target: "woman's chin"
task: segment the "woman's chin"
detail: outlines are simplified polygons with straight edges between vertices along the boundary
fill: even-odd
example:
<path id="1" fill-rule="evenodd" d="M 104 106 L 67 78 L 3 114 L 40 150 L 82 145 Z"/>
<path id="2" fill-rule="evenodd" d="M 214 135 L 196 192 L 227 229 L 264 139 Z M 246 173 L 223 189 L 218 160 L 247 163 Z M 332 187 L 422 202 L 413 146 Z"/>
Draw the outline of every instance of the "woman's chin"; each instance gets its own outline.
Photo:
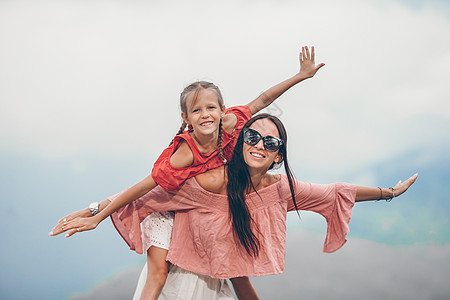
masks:
<path id="1" fill-rule="evenodd" d="M 255 171 L 257 171 L 259 170 L 263 172 L 267 171 L 272 163 L 273 162 L 270 162 L 266 159 L 260 159 L 248 158 L 250 159 L 245 159 L 245 161 L 249 169 L 251 169 Z"/>

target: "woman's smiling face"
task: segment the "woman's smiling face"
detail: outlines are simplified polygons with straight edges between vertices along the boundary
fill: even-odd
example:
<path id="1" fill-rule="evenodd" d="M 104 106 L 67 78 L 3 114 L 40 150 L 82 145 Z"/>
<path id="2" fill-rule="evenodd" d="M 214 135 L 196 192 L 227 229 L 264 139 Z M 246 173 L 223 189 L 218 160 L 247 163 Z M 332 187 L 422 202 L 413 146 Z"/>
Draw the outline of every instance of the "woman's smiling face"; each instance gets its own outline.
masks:
<path id="1" fill-rule="evenodd" d="M 273 152 L 269 151 L 264 148 L 263 139 L 260 139 L 258 143 L 253 146 L 243 143 L 243 154 L 244 160 L 250 169 L 251 168 L 257 170 L 263 170 L 267 171 L 274 162 L 278 162 L 281 160 L 281 156 L 278 151 Z M 255 130 L 263 137 L 270 136 L 279 138 L 279 134 L 278 130 L 276 126 L 271 120 L 267 119 L 259 119 L 252 124 L 249 128 Z"/>

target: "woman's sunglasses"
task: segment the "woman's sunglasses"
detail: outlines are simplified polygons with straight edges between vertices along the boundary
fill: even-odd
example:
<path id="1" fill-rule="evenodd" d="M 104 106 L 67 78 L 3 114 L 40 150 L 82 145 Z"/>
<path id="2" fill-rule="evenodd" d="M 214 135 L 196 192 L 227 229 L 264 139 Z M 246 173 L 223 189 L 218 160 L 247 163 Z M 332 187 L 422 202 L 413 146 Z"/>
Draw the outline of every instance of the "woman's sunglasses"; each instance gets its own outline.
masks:
<path id="1" fill-rule="evenodd" d="M 268 136 L 263 137 L 258 131 L 249 128 L 245 128 L 243 132 L 243 139 L 245 143 L 251 146 L 255 146 L 262 138 L 263 141 L 264 149 L 268 151 L 273 152 L 277 151 L 282 145 L 284 141 L 276 137 Z"/>

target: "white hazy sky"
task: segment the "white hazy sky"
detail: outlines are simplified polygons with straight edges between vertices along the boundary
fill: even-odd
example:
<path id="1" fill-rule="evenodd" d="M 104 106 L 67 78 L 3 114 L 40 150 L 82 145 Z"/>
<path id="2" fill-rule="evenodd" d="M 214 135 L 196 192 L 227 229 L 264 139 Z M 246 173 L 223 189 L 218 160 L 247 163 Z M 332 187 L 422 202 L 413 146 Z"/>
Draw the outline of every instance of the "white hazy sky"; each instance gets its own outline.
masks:
<path id="1" fill-rule="evenodd" d="M 41 240 L 37 233 L 30 242 L 25 234 L 43 226 L 47 231 L 60 216 L 90 202 L 86 196 L 111 194 L 118 191 L 117 177 L 128 175 L 133 165 L 146 165 L 139 170 L 149 170 L 153 161 L 172 138 L 180 126 L 179 94 L 186 85 L 196 80 L 209 80 L 220 86 L 227 106 L 248 103 L 264 90 L 296 73 L 299 67 L 298 53 L 303 45 L 315 45 L 317 61 L 327 64 L 314 78 L 299 84 L 277 100 L 275 110 L 288 129 L 290 161 L 297 176 L 308 174 L 308 180 L 327 182 L 350 178 L 362 185 L 379 185 L 383 176 L 376 167 L 392 164 L 395 178 L 404 178 L 428 165 L 448 165 L 450 149 L 450 36 L 450 5 L 448 1 L 328 0 L 308 1 L 276 0 L 248 1 L 151 1 L 45 0 L 41 1 L 3 0 L 0 4 L 0 128 L 1 190 L 0 233 L 5 244 L 23 245 L 20 250 L 3 248 L 0 253 L 3 270 L 10 261 L 16 262 L 17 273 L 0 274 L 0 298 L 28 299 L 37 294 L 46 299 L 57 299 L 88 290 L 93 284 L 135 261 L 113 251 L 127 248 L 121 241 L 112 247 L 105 229 L 66 241 L 56 238 Z M 355 264 L 353 254 L 362 253 L 368 257 L 378 257 L 380 252 L 388 258 L 381 265 L 391 269 L 376 271 L 378 277 L 368 289 L 382 291 L 377 285 L 392 285 L 383 278 L 398 269 L 393 278 L 409 292 L 402 295 L 396 293 L 402 289 L 392 287 L 393 298 L 406 299 L 430 289 L 436 298 L 450 297 L 449 287 L 436 280 L 449 277 L 449 236 L 442 239 L 448 245 L 412 245 L 401 248 L 364 241 L 350 241 L 333 260 L 330 272 L 295 259 L 288 248 L 288 262 L 296 267 L 281 282 L 289 282 L 286 293 L 299 292 L 293 278 L 296 271 L 305 267 L 304 276 L 315 274 L 317 282 L 309 281 L 300 288 L 307 293 L 322 292 L 324 282 L 331 285 L 344 263 Z M 389 212 L 375 207 L 388 230 L 398 218 L 405 224 L 404 231 L 408 230 L 409 218 L 395 214 L 400 210 L 407 210 L 418 223 L 431 224 L 437 217 L 420 205 L 410 208 L 393 203 Z M 85 263 L 95 250 L 100 254 L 107 248 L 111 258 L 99 257 L 99 267 L 86 274 Z M 449 190 L 448 185 L 435 187 L 436 178 L 444 173 L 436 173 L 436 177 L 423 178 L 422 190 L 429 193 Z M 358 269 L 347 274 L 348 282 L 354 282 L 367 275 L 367 270 Z M 42 259 L 30 261 L 26 252 L 31 242 Z M 20 165 L 21 161 L 40 166 L 39 171 L 10 167 Z M 442 221 L 448 208 L 446 197 L 432 195 L 440 200 Z M 36 294 L 25 294 L 21 280 L 36 284 L 30 289 Z M 411 285 L 405 278 L 413 271 L 420 270 L 414 277 L 420 284 Z M 398 160 L 408 165 L 408 173 L 397 174 Z M 358 209 L 350 226 L 372 224 L 367 220 L 357 221 Z M 10 220 L 19 223 L 20 235 L 8 227 Z M 352 291 L 356 298 L 368 298 L 363 294 L 367 287 Z M 69 270 L 76 283 L 58 275 Z M 313 241 L 307 236 L 301 236 L 302 246 Z M 376 269 L 376 260 L 367 262 L 367 269 Z M 266 284 L 259 283 L 259 290 L 267 296 Z M 332 287 L 341 292 L 345 283 L 337 283 Z M 310 259 L 316 263 L 324 263 L 321 255 Z M 125 186 L 146 175 L 136 174 Z M 66 192 L 73 195 L 63 202 L 60 195 Z M 314 294 L 323 299 L 335 299 L 332 295 Z M 442 277 L 423 277 L 433 271 Z M 52 282 L 53 288 L 43 287 L 42 282 Z M 301 226 L 309 226 L 304 217 Z"/>
<path id="2" fill-rule="evenodd" d="M 129 151 L 157 155 L 176 131 L 180 123 L 178 96 L 184 86 L 197 79 L 211 80 L 221 86 L 227 105 L 244 104 L 272 85 L 294 74 L 298 68 L 297 54 L 302 45 L 316 45 L 318 61 L 327 63 L 315 78 L 296 87 L 276 103 L 283 112 L 282 119 L 295 135 L 291 135 L 291 151 L 301 149 L 301 154 L 316 168 L 332 164 L 338 169 L 343 167 L 336 158 L 348 157 L 344 163 L 356 166 L 371 160 L 384 159 L 421 144 L 446 144 L 447 129 L 439 125 L 448 124 L 450 113 L 448 77 L 450 68 L 449 14 L 441 13 L 447 6 L 434 1 L 408 5 L 395 1 L 245 1 L 196 1 L 187 2 L 125 1 L 3 1 L 0 20 L 2 46 L 0 50 L 0 141 L 9 148 L 26 147 L 42 155 L 68 155 L 81 152 L 100 153 L 123 153 Z"/>

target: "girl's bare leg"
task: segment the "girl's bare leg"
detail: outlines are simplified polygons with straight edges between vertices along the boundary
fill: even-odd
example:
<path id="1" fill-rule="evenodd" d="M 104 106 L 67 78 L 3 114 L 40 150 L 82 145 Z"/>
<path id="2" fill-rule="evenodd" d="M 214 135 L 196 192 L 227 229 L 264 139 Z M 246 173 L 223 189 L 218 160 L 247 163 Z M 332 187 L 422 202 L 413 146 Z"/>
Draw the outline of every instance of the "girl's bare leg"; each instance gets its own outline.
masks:
<path id="1" fill-rule="evenodd" d="M 165 261 L 168 251 L 164 249 L 152 246 L 147 250 L 147 267 L 148 265 L 147 279 L 141 296 L 141 300 L 155 300 L 158 298 L 161 291 L 165 283 L 168 273 L 169 263 Z"/>
<path id="2" fill-rule="evenodd" d="M 230 280 L 233 286 L 235 293 L 239 300 L 259 300 L 258 296 L 250 281 L 248 277 L 234 277 L 236 278 L 231 278 Z"/>

